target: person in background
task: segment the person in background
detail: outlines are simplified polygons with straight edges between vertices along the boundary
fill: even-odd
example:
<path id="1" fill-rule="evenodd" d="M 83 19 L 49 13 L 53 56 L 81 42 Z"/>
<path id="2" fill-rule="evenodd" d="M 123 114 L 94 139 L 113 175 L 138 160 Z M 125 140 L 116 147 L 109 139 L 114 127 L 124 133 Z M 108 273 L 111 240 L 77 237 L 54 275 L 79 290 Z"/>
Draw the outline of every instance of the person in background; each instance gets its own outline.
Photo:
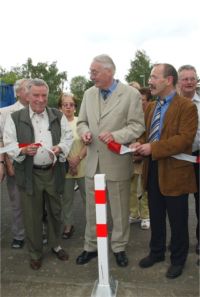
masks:
<path id="1" fill-rule="evenodd" d="M 178 90 L 179 88 L 180 95 L 185 97 L 192 101 L 196 106 L 198 111 L 198 128 L 196 136 L 193 143 L 192 150 L 192 154 L 199 157 L 200 153 L 200 95 L 197 91 L 197 82 L 198 84 L 197 73 L 195 67 L 191 65 L 182 65 L 178 70 Z M 196 233 L 197 244 L 196 245 L 196 252 L 198 256 L 200 253 L 199 231 L 199 167 L 200 165 L 198 163 L 194 163 L 195 174 L 196 178 L 197 188 L 197 192 L 194 193 L 195 203 L 196 216 L 197 220 Z M 198 266 L 199 264 L 199 259 L 197 262 Z"/>
<path id="2" fill-rule="evenodd" d="M 76 108 L 76 103 L 74 95 L 69 93 L 63 93 L 60 98 L 58 102 L 58 107 L 63 113 L 66 117 L 72 130 L 73 134 L 73 143 L 69 153 L 67 157 L 68 165 L 69 163 L 69 168 L 67 173 L 65 177 L 65 181 L 63 197 L 62 210 L 63 215 L 64 229 L 62 235 L 62 239 L 67 239 L 71 237 L 74 231 L 73 205 L 74 195 L 74 191 L 75 183 L 77 183 L 80 191 L 81 197 L 85 206 L 86 195 L 85 192 L 85 166 L 86 146 L 80 138 L 77 133 L 77 128 L 76 126 L 78 118 L 75 116 Z"/>
<path id="3" fill-rule="evenodd" d="M 129 86 L 131 86 L 135 88 L 139 91 L 141 89 L 141 85 L 136 81 L 133 81 L 129 83 Z"/>
<path id="4" fill-rule="evenodd" d="M 65 168 L 65 162 L 73 141 L 73 137 L 71 129 L 66 118 L 61 112 L 54 108 L 47 107 L 49 87 L 44 80 L 35 78 L 30 81 L 27 86 L 28 90 L 29 106 L 25 108 L 15 112 L 7 117 L 4 129 L 3 141 L 5 145 L 16 145 L 15 149 L 9 152 L 10 157 L 14 160 L 14 164 L 16 180 L 21 195 L 26 236 L 26 240 L 30 258 L 30 267 L 34 270 L 39 270 L 42 264 L 43 250 L 42 234 L 43 224 L 42 220 L 43 210 L 43 197 L 45 197 L 45 205 L 47 210 L 48 222 L 48 242 L 57 258 L 63 261 L 68 260 L 68 254 L 60 247 L 61 215 L 61 199 L 60 195 L 63 193 L 63 189 L 66 169 Z M 21 148 L 17 146 L 19 144 L 27 144 Z"/>
<path id="5" fill-rule="evenodd" d="M 115 141 L 121 144 L 127 144 L 137 139 L 144 131 L 144 119 L 139 92 L 133 88 L 122 83 L 114 78 L 115 72 L 115 65 L 112 59 L 107 55 L 100 55 L 94 58 L 90 66 L 90 76 L 95 85 L 85 91 L 79 114 L 77 125 L 77 131 L 83 141 L 87 146 L 86 167 L 86 224 L 84 250 L 76 259 L 76 263 L 80 265 L 87 263 L 93 258 L 97 256 L 96 222 L 94 192 L 94 174 L 105 174 L 108 198 L 110 206 L 113 225 L 111 239 L 111 247 L 115 257 L 118 266 L 123 267 L 128 266 L 128 258 L 125 251 L 129 238 L 130 225 L 128 221 L 130 193 L 130 182 L 132 171 L 132 158 L 131 154 L 119 155 L 114 153 L 107 148 L 107 144 L 111 141 Z"/>
<path id="6" fill-rule="evenodd" d="M 157 100 L 150 103 L 145 112 L 146 131 L 138 140 L 138 142 L 129 146 L 136 149 L 134 154 L 139 157 L 145 157 L 143 169 L 144 187 L 148 193 L 151 229 L 150 253 L 138 263 L 141 268 L 147 268 L 152 266 L 157 263 L 165 260 L 166 244 L 166 214 L 168 217 L 171 231 L 170 250 L 171 253 L 170 258 L 171 264 L 166 273 L 167 278 L 173 279 L 181 275 L 187 258 L 189 246 L 188 221 L 188 194 L 196 192 L 196 184 L 193 164 L 184 160 L 178 160 L 171 156 L 182 153 L 192 154 L 192 144 L 197 131 L 198 117 L 196 106 L 186 98 L 179 96 L 176 92 L 176 86 L 178 79 L 178 75 L 176 69 L 170 64 L 164 63 L 162 64 L 155 64 L 152 69 L 149 80 L 149 87 L 153 96 L 157 96 Z"/>
<path id="7" fill-rule="evenodd" d="M 142 160 L 134 160 L 134 171 L 131 182 L 131 186 L 130 207 L 130 211 L 129 222 L 131 223 L 135 223 L 140 222 L 141 229 L 146 230 L 150 228 L 149 209 L 148 205 L 147 192 L 143 190 L 142 179 L 142 170 L 143 164 Z M 152 96 L 149 88 L 144 87 L 139 89 L 140 94 L 141 92 L 141 96 L 143 111 L 145 112 L 146 109 L 149 103 L 152 98 Z"/>
<path id="8" fill-rule="evenodd" d="M 24 238 L 25 234 L 23 221 L 23 217 L 21 203 L 20 194 L 16 183 L 16 179 L 12 161 L 6 153 L 4 154 L 0 154 L 0 182 L 4 180 L 4 176 L 6 176 L 6 180 L 11 209 L 11 229 L 13 238 L 11 243 L 11 247 L 15 249 L 19 249 L 23 248 L 24 244 Z M 3 141 L 3 132 L 5 124 L 6 117 L 14 112 L 23 108 L 29 104 L 27 85 L 27 83 L 31 80 L 27 79 L 20 79 L 15 82 L 14 87 L 15 92 L 17 100 L 14 104 L 0 109 L 0 146 L 2 147 L 4 146 Z"/>

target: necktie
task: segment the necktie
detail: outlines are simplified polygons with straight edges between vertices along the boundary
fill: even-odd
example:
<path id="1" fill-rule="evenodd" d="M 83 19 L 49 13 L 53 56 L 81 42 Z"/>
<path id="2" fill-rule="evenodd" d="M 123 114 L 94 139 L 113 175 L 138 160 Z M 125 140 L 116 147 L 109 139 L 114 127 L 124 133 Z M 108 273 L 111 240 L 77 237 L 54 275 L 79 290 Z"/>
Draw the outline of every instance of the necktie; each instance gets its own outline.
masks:
<path id="1" fill-rule="evenodd" d="M 110 92 L 110 90 L 106 90 L 102 89 L 101 92 L 102 96 L 104 100 L 107 99 L 108 96 Z"/>
<path id="2" fill-rule="evenodd" d="M 158 141 L 159 139 L 159 133 L 160 123 L 161 109 L 164 104 L 165 104 L 165 100 L 162 101 L 158 100 L 157 104 L 157 108 L 156 113 L 151 123 L 149 138 L 148 138 L 150 143 L 151 142 Z"/>

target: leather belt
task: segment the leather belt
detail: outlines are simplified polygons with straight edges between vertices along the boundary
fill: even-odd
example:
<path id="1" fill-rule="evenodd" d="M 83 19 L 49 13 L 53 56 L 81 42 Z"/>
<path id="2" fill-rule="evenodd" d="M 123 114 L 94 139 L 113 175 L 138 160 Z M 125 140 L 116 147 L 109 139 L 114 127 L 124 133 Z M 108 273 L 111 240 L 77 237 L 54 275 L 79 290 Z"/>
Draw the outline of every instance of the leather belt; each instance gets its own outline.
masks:
<path id="1" fill-rule="evenodd" d="M 42 170 L 48 170 L 52 168 L 52 164 L 47 164 L 49 165 L 33 165 L 34 170 L 35 169 Z"/>

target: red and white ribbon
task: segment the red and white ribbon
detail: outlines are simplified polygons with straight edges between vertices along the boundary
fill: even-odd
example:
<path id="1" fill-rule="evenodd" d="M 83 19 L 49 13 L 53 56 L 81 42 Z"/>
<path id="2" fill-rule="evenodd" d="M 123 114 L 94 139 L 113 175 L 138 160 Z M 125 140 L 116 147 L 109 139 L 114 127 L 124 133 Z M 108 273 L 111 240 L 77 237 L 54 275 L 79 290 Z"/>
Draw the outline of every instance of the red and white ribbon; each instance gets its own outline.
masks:
<path id="1" fill-rule="evenodd" d="M 27 146 L 32 144 L 23 143 L 14 143 L 16 144 L 11 144 L 7 146 L 1 147 L 0 148 L 0 154 L 7 153 L 14 150 L 18 148 L 22 148 Z M 48 148 L 44 145 L 41 143 L 32 143 L 33 146 L 34 145 L 38 147 L 42 147 L 48 151 L 49 153 L 53 155 L 53 164 L 55 163 L 57 159 L 55 154 L 52 150 Z"/>
<path id="2" fill-rule="evenodd" d="M 108 149 L 118 154 L 122 154 L 131 153 L 135 151 L 135 149 L 132 149 L 124 145 L 118 143 L 114 141 L 112 141 L 107 144 Z M 200 163 L 200 157 L 198 156 L 194 156 L 182 153 L 179 154 L 170 156 L 172 157 L 179 160 L 183 160 L 194 163 Z"/>

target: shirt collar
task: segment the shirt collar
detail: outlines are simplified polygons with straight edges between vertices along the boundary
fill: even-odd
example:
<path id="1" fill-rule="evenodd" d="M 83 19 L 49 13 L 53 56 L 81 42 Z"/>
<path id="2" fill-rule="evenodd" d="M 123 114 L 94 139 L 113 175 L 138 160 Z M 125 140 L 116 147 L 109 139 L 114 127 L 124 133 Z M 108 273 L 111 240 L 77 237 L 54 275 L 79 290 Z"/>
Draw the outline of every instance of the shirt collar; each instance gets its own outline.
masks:
<path id="1" fill-rule="evenodd" d="M 163 99 L 161 100 L 164 101 L 166 102 L 164 103 L 168 103 L 172 100 L 176 93 L 176 91 L 173 91 Z M 160 97 L 158 97 L 157 100 L 160 100 Z"/>
<path id="2" fill-rule="evenodd" d="M 34 116 L 35 115 L 37 115 L 37 114 L 38 113 L 35 113 L 32 109 L 30 105 L 29 106 L 29 112 L 31 120 Z M 43 116 L 41 115 L 45 116 L 47 114 L 46 109 L 41 113 L 39 114 L 38 115 L 40 115 Z"/>
<path id="3" fill-rule="evenodd" d="M 192 101 L 199 102 L 200 102 L 200 96 L 196 91 L 192 99 Z"/>

